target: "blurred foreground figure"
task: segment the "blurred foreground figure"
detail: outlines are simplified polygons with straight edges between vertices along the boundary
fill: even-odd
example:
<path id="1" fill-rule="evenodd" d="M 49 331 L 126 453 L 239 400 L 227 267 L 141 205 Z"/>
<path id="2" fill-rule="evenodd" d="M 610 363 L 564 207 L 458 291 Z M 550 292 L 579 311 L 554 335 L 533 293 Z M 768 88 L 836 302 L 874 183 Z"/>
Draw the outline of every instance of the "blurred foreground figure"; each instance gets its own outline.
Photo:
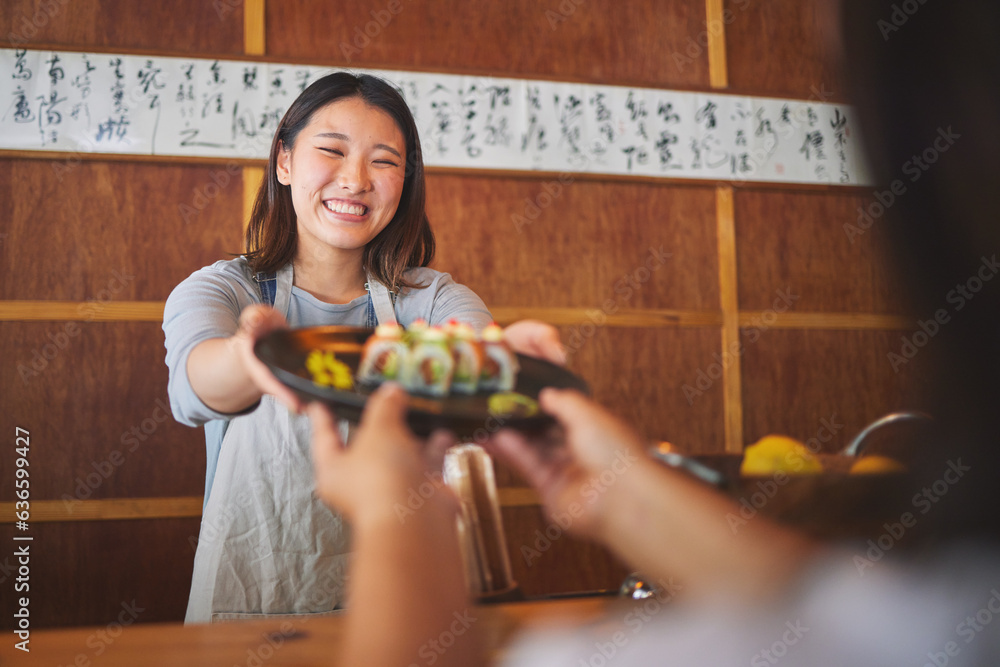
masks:
<path id="1" fill-rule="evenodd" d="M 1000 150 L 1000 58 L 995 37 L 1000 31 L 1000 7 L 987 3 L 848 0 L 843 9 L 843 53 L 880 191 L 901 179 L 907 187 L 877 223 L 888 231 L 911 314 L 924 321 L 948 307 L 952 316 L 920 353 L 933 359 L 934 412 L 941 430 L 913 470 L 917 494 L 925 484 L 947 489 L 935 505 L 904 531 L 907 540 L 919 535 L 921 548 L 906 555 L 898 548 L 876 561 L 865 559 L 867 546 L 820 547 L 758 516 L 734 535 L 725 516 L 739 509 L 730 500 L 644 457 L 641 437 L 602 408 L 573 392 L 547 391 L 541 406 L 560 421 L 567 433 L 563 448 L 547 456 L 517 433 L 499 433 L 491 446 L 536 486 L 550 514 L 570 512 L 572 533 L 599 541 L 665 589 L 654 610 L 638 615 L 642 605 L 589 626 L 540 630 L 518 641 L 504 659 L 509 665 L 775 665 L 991 665 L 1000 654 L 1000 552 L 997 548 L 1000 456 L 997 422 L 1000 364 L 1000 266 L 1000 187 L 993 181 Z M 424 475 L 420 446 L 403 424 L 405 396 L 389 386 L 374 396 L 354 448 L 341 448 L 329 417 L 321 408 L 312 408 L 318 489 L 323 498 L 351 518 L 359 533 L 344 659 L 347 664 L 423 664 L 420 649 L 462 617 L 468 604 L 460 576 L 449 576 L 442 562 L 457 570 L 457 546 L 449 529 L 453 508 L 441 492 L 403 526 L 386 515 Z M 476 625 L 470 625 L 436 661 L 438 665 L 474 664 Z M 617 482 L 595 498 L 582 493 L 590 480 L 611 468 L 620 474 Z M 962 308 L 948 298 L 961 294 Z M 429 447 L 445 446 L 441 436 Z"/>

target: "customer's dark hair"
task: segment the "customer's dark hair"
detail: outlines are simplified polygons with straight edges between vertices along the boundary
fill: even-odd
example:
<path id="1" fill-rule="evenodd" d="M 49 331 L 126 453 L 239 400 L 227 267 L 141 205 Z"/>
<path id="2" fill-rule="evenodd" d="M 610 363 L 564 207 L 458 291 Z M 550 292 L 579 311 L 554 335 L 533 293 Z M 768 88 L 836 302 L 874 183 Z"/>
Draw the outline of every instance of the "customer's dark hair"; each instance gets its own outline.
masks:
<path id="1" fill-rule="evenodd" d="M 944 309 L 950 317 L 920 352 L 920 362 L 931 361 L 930 385 L 933 411 L 944 433 L 922 459 L 922 479 L 927 483 L 945 480 L 931 489 L 939 499 L 925 520 L 939 537 L 1000 538 L 1000 310 L 1000 278 L 996 261 L 1000 253 L 1000 186 L 997 182 L 1000 130 L 1000 4 L 963 2 L 901 3 L 890 0 L 846 0 L 843 15 L 847 68 L 873 170 L 882 190 L 899 179 L 906 187 L 880 223 L 889 236 L 896 265 L 907 288 L 908 306 L 915 319 L 928 320 Z"/>
<path id="2" fill-rule="evenodd" d="M 284 114 L 273 139 L 263 182 L 258 191 L 245 235 L 246 258 L 254 272 L 274 272 L 293 260 L 297 246 L 296 217 L 289 188 L 277 180 L 277 165 L 280 151 L 293 149 L 298 135 L 318 110 L 338 100 L 356 98 L 389 114 L 396 123 L 404 138 L 406 167 L 404 184 L 397 210 L 391 221 L 363 250 L 363 269 L 391 289 L 414 286 L 402 277 L 407 268 L 428 265 L 434 256 L 435 241 L 425 210 L 425 178 L 418 132 L 410 110 L 399 92 L 384 80 L 366 74 L 356 75 L 345 72 L 337 72 L 320 78 L 304 90 Z"/>

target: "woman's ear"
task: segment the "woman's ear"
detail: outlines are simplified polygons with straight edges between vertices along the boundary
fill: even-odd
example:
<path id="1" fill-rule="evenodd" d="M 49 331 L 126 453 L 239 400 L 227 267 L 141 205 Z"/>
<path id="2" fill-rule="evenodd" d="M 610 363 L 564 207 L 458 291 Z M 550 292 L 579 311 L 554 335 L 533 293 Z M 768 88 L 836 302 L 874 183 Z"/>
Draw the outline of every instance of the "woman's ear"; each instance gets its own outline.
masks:
<path id="1" fill-rule="evenodd" d="M 276 175 L 279 182 L 284 185 L 290 185 L 291 179 L 290 173 L 291 157 L 291 151 L 285 149 L 283 143 L 279 149 L 276 164 Z"/>

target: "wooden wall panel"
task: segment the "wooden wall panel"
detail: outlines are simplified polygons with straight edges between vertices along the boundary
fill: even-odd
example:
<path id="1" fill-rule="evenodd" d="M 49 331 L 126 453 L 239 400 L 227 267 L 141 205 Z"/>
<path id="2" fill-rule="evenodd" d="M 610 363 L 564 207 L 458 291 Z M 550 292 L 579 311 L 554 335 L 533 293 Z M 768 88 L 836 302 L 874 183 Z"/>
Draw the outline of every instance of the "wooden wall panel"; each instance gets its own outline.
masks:
<path id="1" fill-rule="evenodd" d="M 9 272 L 0 289 L 0 298 L 15 300 L 164 300 L 174 286 L 196 269 L 241 250 L 241 170 L 228 171 L 224 165 L 204 167 L 123 163 L 81 162 L 68 166 L 64 160 L 1 160 L 0 165 L 0 192 L 9 206 L 0 216 L 0 227 L 10 236 L 0 246 L 0 256 Z"/>
<path id="2" fill-rule="evenodd" d="M 739 307 L 744 310 L 765 310 L 773 307 L 779 291 L 787 288 L 799 297 L 789 308 L 790 312 L 818 311 L 896 314 L 903 312 L 899 299 L 901 290 L 885 258 L 885 236 L 876 221 L 867 231 L 857 227 L 858 208 L 873 202 L 872 197 L 835 192 L 802 192 L 747 190 L 736 191 L 735 200 L 739 285 Z M 848 234 L 844 228 L 845 224 L 861 232 Z"/>
<path id="3" fill-rule="evenodd" d="M 267 52 L 273 56 L 327 61 L 353 67 L 387 67 L 484 73 L 505 76 L 537 76 L 571 80 L 664 87 L 708 87 L 707 51 L 694 40 L 693 47 L 686 41 L 704 31 L 705 11 L 704 0 L 638 0 L 627 2 L 612 0 L 540 3 L 533 0 L 438 2 L 431 0 L 367 3 L 310 0 L 306 2 L 267 2 Z M 388 13 L 388 6 L 402 7 L 398 14 Z M 373 21 L 381 17 L 384 27 Z"/>
<path id="4" fill-rule="evenodd" d="M 9 0 L 0 5 L 0 26 L 6 45 L 40 44 L 78 47 L 107 47 L 149 49 L 183 54 L 194 53 L 236 54 L 242 52 L 243 34 L 242 0 L 222 0 L 210 2 L 203 0 L 172 0 L 168 2 L 136 2 L 129 0 Z"/>
<path id="5" fill-rule="evenodd" d="M 608 308 L 661 308 L 718 309 L 718 275 L 714 244 L 714 189 L 616 182 L 577 181 L 560 184 L 557 178 L 534 179 L 433 175 L 428 178 L 428 212 L 440 246 L 435 265 L 471 287 L 491 306 L 556 306 L 601 309 L 608 300 L 616 302 Z M 532 203 L 547 204 L 532 221 L 526 217 L 514 222 L 511 216 L 522 216 Z M 634 288 L 620 281 L 627 274 L 633 276 Z M 553 199 L 546 188 L 559 194 Z"/>
<path id="6" fill-rule="evenodd" d="M 729 85 L 734 92 L 822 101 L 846 101 L 843 80 L 837 65 L 836 3 L 829 0 L 724 0 L 724 6 L 732 21 L 725 26 Z"/>
<path id="7" fill-rule="evenodd" d="M 702 394 L 689 402 L 683 391 L 683 384 L 696 384 L 700 370 L 708 373 L 720 348 L 719 329 L 634 329 L 605 327 L 597 330 L 590 339 L 585 338 L 571 358 L 570 367 L 590 381 L 594 399 L 621 417 L 651 441 L 668 440 L 690 453 L 722 451 L 724 439 L 722 413 L 722 388 L 720 380 L 713 380 Z M 571 350 L 576 347 L 574 332 L 564 330 L 564 339 Z M 580 332 L 588 331 L 583 327 L 578 327 Z"/>
<path id="8" fill-rule="evenodd" d="M 792 331 L 774 330 L 765 332 L 757 339 L 745 335 L 741 338 L 746 348 L 743 358 L 743 387 L 746 443 L 750 444 L 768 433 L 786 434 L 803 441 L 816 437 L 825 419 L 842 425 L 824 447 L 825 452 L 839 451 L 868 423 L 888 412 L 900 409 L 926 409 L 925 387 L 921 383 L 926 376 L 926 358 L 917 354 L 910 363 L 899 365 L 897 373 L 887 357 L 889 352 L 900 353 L 901 337 L 911 332 L 879 331 Z"/>
<path id="9" fill-rule="evenodd" d="M 194 555 L 189 539 L 198 535 L 199 519 L 160 519 L 150 520 L 33 524 L 29 532 L 35 539 L 31 542 L 15 543 L 11 539 L 15 531 L 13 524 L 0 524 L 0 539 L 5 545 L 30 544 L 30 562 L 31 630 L 51 627 L 84 625 L 105 626 L 118 621 L 124 605 L 136 610 L 134 623 L 175 621 L 184 617 L 190 585 Z M 0 598 L 0 628 L 12 628 L 15 598 L 12 582 L 15 575 L 11 568 L 16 565 L 9 549 L 0 554 L 0 586 L 5 593 Z M 100 647 L 100 637 L 95 637 L 92 646 L 81 645 L 79 650 L 94 664 L 100 662 L 95 650 Z M 129 618 L 127 611 L 122 620 Z"/>
<path id="10" fill-rule="evenodd" d="M 706 25 L 706 0 L 591 0 L 568 3 L 404 0 L 399 4 L 267 0 L 264 49 L 250 30 L 250 44 L 269 59 L 675 88 L 708 89 L 708 31 L 715 33 L 714 54 L 727 53 L 729 90 L 748 94 L 843 100 L 833 55 L 829 3 L 822 0 L 724 1 L 726 26 Z M 552 197 L 554 174 L 526 177 L 438 171 L 429 177 L 429 212 L 440 242 L 436 265 L 472 287 L 494 308 L 573 307 L 597 312 L 611 300 L 623 310 L 684 309 L 721 317 L 715 187 L 589 179 L 566 184 Z M 886 358 L 904 332 L 771 330 L 755 341 L 744 331 L 740 398 L 725 403 L 721 375 L 722 328 L 592 326 L 583 320 L 560 328 L 572 353 L 570 367 L 590 381 L 595 398 L 653 440 L 665 439 L 692 453 L 721 452 L 725 443 L 725 417 L 742 407 L 745 441 L 778 431 L 803 439 L 815 436 L 824 418 L 843 424 L 827 447 L 838 450 L 864 423 L 893 408 L 920 406 L 921 357 L 895 375 Z M 0 160 L 0 196 L 11 202 L 0 220 L 0 260 L 7 269 L 0 300 L 83 300 L 99 297 L 116 271 L 135 275 L 112 299 L 159 301 L 187 274 L 240 248 L 243 174 L 214 190 L 224 166 L 90 162 L 56 173 L 60 160 Z M 66 322 L 0 322 L 0 358 L 12 360 L 0 373 L 4 419 L 32 431 L 33 500 L 58 498 L 123 446 L 122 438 L 135 426 L 156 428 L 91 494 L 91 498 L 200 496 L 204 484 L 203 432 L 158 419 L 167 388 L 159 323 L 84 322 L 39 375 L 24 383 L 16 368 L 65 330 Z M 842 228 L 867 198 L 840 190 L 823 192 L 748 186 L 735 194 L 738 308 L 765 311 L 784 286 L 802 295 L 795 312 L 897 313 L 895 286 L 878 253 L 881 238 L 877 225 L 851 244 Z M 181 620 L 189 587 L 196 518 L 36 524 L 34 626 L 109 623 L 132 598 L 147 609 L 137 621 Z M 0 7 L 7 41 L 74 47 L 237 55 L 244 51 L 242 0 L 134 3 L 123 0 L 13 0 Z M 561 537 L 529 567 L 520 551 L 548 526 L 538 507 L 509 507 L 504 514 L 516 577 L 528 595 L 617 586 L 626 570 L 602 549 Z M 672 257 L 626 298 L 615 286 L 661 245 Z M 539 203 L 553 199 L 519 234 L 511 215 L 526 215 L 526 200 Z M 497 477 L 505 487 L 524 483 L 502 467 Z M 186 223 L 178 207 L 183 204 L 201 210 Z M 0 540 L 9 541 L 13 526 L 0 523 Z M 0 610 L 9 620 L 10 598 L 4 595 Z M 716 84 L 725 89 L 724 68 L 718 67 Z M 727 322 L 739 316 L 728 299 Z M 9 572 L 0 555 L 0 584 Z M 368 28 L 368 43 L 352 44 Z"/>
<path id="11" fill-rule="evenodd" d="M 31 496 L 32 500 L 61 499 L 65 493 L 80 499 L 202 495 L 204 488 L 205 457 L 203 432 L 176 423 L 166 409 L 167 370 L 164 361 L 163 335 L 158 323 L 64 322 L 0 322 L 0 383 L 4 388 L 4 429 L 12 434 L 16 425 L 31 433 Z M 12 476 L 0 481 L 3 501 L 14 501 Z M 4 469 L 9 471 L 13 450 L 3 455 Z"/>

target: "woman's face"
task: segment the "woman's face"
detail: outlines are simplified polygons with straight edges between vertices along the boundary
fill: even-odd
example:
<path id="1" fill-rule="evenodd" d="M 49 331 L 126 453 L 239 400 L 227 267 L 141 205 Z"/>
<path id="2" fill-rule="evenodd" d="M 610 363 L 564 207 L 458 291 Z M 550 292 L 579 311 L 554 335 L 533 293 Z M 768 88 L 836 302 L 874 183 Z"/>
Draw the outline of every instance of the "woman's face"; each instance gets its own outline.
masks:
<path id="1" fill-rule="evenodd" d="M 297 221 L 299 252 L 326 254 L 331 250 L 355 250 L 363 248 L 391 221 L 399 204 L 404 183 L 405 163 L 405 143 L 402 133 L 391 116 L 381 109 L 369 105 L 359 98 L 345 98 L 332 103 L 316 111 L 307 126 L 299 133 L 291 150 L 280 150 L 277 163 L 277 177 L 280 183 L 289 186 Z"/>

